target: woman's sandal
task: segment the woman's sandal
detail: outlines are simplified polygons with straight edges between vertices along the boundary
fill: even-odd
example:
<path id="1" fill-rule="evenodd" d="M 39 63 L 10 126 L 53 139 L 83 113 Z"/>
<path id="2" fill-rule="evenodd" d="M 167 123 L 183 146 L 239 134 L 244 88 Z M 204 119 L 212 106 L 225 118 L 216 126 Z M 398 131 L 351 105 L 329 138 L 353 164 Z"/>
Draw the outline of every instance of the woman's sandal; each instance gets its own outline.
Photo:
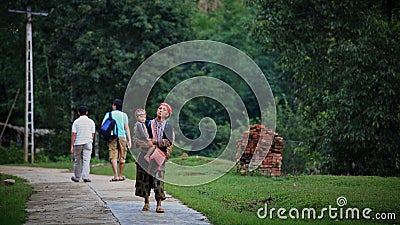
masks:
<path id="1" fill-rule="evenodd" d="M 161 206 L 157 206 L 156 208 L 156 212 L 159 213 L 164 213 L 165 211 L 164 210 Z"/>
<path id="2" fill-rule="evenodd" d="M 150 204 L 149 203 L 145 203 L 145 204 L 142 209 L 142 211 L 150 211 Z"/>

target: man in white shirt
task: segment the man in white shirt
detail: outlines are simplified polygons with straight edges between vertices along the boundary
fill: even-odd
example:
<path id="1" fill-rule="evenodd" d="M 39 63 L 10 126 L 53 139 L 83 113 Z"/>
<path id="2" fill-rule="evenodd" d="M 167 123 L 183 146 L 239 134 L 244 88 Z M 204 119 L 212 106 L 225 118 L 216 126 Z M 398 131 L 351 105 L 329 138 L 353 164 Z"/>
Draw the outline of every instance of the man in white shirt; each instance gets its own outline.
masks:
<path id="1" fill-rule="evenodd" d="M 95 133 L 95 124 L 93 120 L 88 117 L 88 108 L 85 106 L 81 106 L 78 111 L 80 117 L 74 121 L 72 126 L 71 147 L 71 152 L 74 156 L 74 176 L 70 179 L 75 182 L 79 182 L 80 178 L 82 178 L 84 182 L 92 182 L 89 178 L 90 170 L 90 162 L 92 151 L 92 145 Z M 82 167 L 82 158 L 83 160 L 83 170 Z"/>

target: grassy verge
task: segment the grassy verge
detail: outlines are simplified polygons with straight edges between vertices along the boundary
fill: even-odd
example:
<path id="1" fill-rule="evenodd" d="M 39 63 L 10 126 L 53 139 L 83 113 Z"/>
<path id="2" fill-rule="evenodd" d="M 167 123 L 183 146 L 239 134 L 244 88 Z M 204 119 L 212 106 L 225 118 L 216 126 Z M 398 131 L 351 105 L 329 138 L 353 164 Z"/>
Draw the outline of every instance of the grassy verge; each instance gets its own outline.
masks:
<path id="1" fill-rule="evenodd" d="M 105 163 L 104 165 L 98 166 L 93 166 L 91 169 L 91 173 L 96 174 L 105 175 L 109 175 L 110 177 L 110 179 L 113 175 L 113 173 L 112 168 L 110 163 Z M 135 163 L 127 163 L 125 166 L 123 175 L 130 179 L 135 179 L 136 175 L 136 167 Z"/>
<path id="2" fill-rule="evenodd" d="M 271 178 L 259 176 L 244 176 L 231 172 L 216 180 L 203 185 L 190 187 L 183 187 L 166 184 L 166 191 L 179 199 L 190 207 L 202 212 L 214 224 L 366 224 L 400 224 L 400 177 L 385 178 L 381 177 L 353 176 L 332 176 L 328 175 L 308 176 L 284 176 L 280 178 Z M 360 211 L 359 215 L 362 219 L 362 210 L 369 207 L 372 211 L 368 214 L 373 218 L 379 213 L 395 213 L 396 218 L 389 220 L 372 220 L 358 219 L 351 220 L 344 218 L 347 208 L 356 208 Z M 322 219 L 302 219 L 302 210 L 312 208 L 316 210 L 316 217 L 321 216 L 321 210 L 328 207 L 335 208 L 336 219 L 331 219 L 328 210 L 324 212 Z M 91 172 L 95 174 L 102 174 L 112 176 L 111 164 L 105 162 L 97 164 L 92 164 Z M 257 210 L 265 206 L 265 201 L 271 196 L 274 200 L 268 204 L 268 209 L 275 208 L 272 220 L 268 214 L 266 219 L 257 218 Z M 186 159 L 174 159 L 175 163 L 194 166 L 203 164 L 209 160 L 199 157 L 190 157 Z M 125 169 L 124 175 L 131 179 L 135 179 L 136 169 L 134 163 L 127 163 Z M 299 219 L 290 219 L 288 211 L 295 207 L 299 212 Z M 340 208 L 335 201 L 342 196 L 347 199 L 347 204 Z M 281 208 L 287 211 L 283 214 L 289 219 L 279 219 L 276 211 Z M 41 164 L 42 167 L 52 167 L 56 164 Z M 63 165 L 68 168 L 72 168 L 72 163 L 67 163 Z M 57 162 L 57 168 L 61 168 L 61 164 Z M 343 216 L 340 216 L 340 209 L 342 209 Z"/>
<path id="3" fill-rule="evenodd" d="M 372 218 L 378 212 L 392 212 L 399 216 L 400 211 L 399 198 L 400 178 L 362 177 L 316 176 L 306 176 L 275 178 L 271 178 L 252 176 L 244 176 L 233 174 L 228 174 L 213 182 L 204 185 L 192 187 L 180 187 L 167 185 L 166 190 L 189 206 L 205 214 L 213 224 L 285 224 L 289 223 L 298 224 L 325 224 L 329 223 L 348 224 L 359 224 L 380 222 L 390 224 L 398 224 L 400 220 L 379 221 L 375 220 L 346 220 L 338 214 L 337 220 L 330 220 L 327 210 L 322 220 L 316 220 L 290 219 L 288 213 L 291 208 L 296 208 L 300 211 L 305 208 L 314 208 L 319 216 L 322 208 L 326 208 L 330 206 L 334 208 L 343 208 L 344 215 L 347 208 L 357 208 L 361 210 L 368 207 L 373 210 L 370 214 Z M 265 206 L 265 202 L 271 195 L 274 199 L 269 205 L 269 209 L 274 208 L 273 219 L 268 216 L 264 219 L 257 218 L 257 210 Z M 288 219 L 283 220 L 278 218 L 276 211 L 280 208 L 285 208 Z M 339 196 L 345 196 L 348 204 L 343 207 L 338 207 L 336 201 Z"/>
<path id="4" fill-rule="evenodd" d="M 271 178 L 259 176 L 244 176 L 231 172 L 216 180 L 207 184 L 193 187 L 182 187 L 166 184 L 166 190 L 189 206 L 205 214 L 213 224 L 330 224 L 399 224 L 400 220 L 400 178 L 390 178 L 359 176 L 331 176 L 327 175 L 315 176 L 286 176 L 279 178 Z M 368 214 L 374 219 L 368 220 L 362 219 L 346 220 L 346 212 L 348 208 L 352 209 L 356 208 L 360 211 L 359 216 L 363 219 L 362 210 L 369 207 L 372 211 Z M 265 208 L 265 202 L 270 198 L 274 199 L 268 204 L 268 209 L 275 208 L 270 219 L 270 214 L 264 219 L 260 219 L 257 215 L 258 209 Z M 197 165 L 205 163 L 206 159 L 191 157 L 185 160 L 177 159 L 179 164 L 186 165 Z M 316 209 L 315 219 L 302 219 L 302 209 Z M 385 216 L 394 218 L 390 220 L 376 220 L 377 213 L 396 213 Z M 288 212 L 295 207 L 299 212 L 299 219 L 291 219 Z M 281 208 L 285 210 L 284 216 L 288 219 L 278 219 L 277 210 Z M 345 197 L 347 201 L 346 205 L 339 207 L 337 201 L 339 197 Z M 332 209 L 331 217 L 328 210 L 323 213 L 322 219 L 318 219 L 323 208 L 336 208 L 336 211 Z M 348 210 L 348 217 L 357 218 L 352 212 Z M 304 218 L 309 217 L 306 210 Z"/>
<path id="5" fill-rule="evenodd" d="M 25 221 L 25 203 L 33 192 L 34 192 L 32 188 L 22 179 L 8 175 L 0 174 L 0 180 L 2 181 L 6 179 L 13 179 L 16 181 L 14 185 L 10 185 L 8 186 L 4 185 L 0 185 L 0 224 L 23 224 Z"/>

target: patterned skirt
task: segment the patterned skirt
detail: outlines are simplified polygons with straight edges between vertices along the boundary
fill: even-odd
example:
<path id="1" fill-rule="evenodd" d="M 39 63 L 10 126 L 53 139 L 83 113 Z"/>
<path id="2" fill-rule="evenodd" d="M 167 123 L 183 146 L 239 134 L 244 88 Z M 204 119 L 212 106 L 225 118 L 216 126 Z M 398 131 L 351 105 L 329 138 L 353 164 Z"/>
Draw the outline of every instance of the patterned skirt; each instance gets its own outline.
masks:
<path id="1" fill-rule="evenodd" d="M 140 163 L 136 162 L 136 173 L 135 196 L 145 197 L 149 197 L 151 189 L 153 189 L 155 193 L 155 200 L 159 199 L 164 200 L 166 199 L 164 191 L 164 182 L 161 180 L 164 180 L 164 176 L 165 172 L 164 167 L 158 171 L 157 170 L 158 165 L 153 161 L 150 162 L 150 166 L 144 158 L 145 152 L 140 152 L 138 156 L 138 162 L 140 159 Z M 146 172 L 149 170 L 150 174 Z M 151 174 L 155 174 L 155 176 L 151 175 Z"/>

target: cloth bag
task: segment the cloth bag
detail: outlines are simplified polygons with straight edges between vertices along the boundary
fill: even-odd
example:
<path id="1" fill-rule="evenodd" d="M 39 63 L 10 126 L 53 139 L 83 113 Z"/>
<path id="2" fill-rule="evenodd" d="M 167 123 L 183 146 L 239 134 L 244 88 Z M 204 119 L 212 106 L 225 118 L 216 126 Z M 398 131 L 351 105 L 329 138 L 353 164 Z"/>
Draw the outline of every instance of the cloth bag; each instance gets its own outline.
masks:
<path id="1" fill-rule="evenodd" d="M 155 160 L 156 164 L 157 162 L 158 168 L 156 169 L 161 170 L 161 164 L 162 166 L 166 158 L 165 154 L 157 147 L 152 154 L 151 153 L 150 159 Z"/>

